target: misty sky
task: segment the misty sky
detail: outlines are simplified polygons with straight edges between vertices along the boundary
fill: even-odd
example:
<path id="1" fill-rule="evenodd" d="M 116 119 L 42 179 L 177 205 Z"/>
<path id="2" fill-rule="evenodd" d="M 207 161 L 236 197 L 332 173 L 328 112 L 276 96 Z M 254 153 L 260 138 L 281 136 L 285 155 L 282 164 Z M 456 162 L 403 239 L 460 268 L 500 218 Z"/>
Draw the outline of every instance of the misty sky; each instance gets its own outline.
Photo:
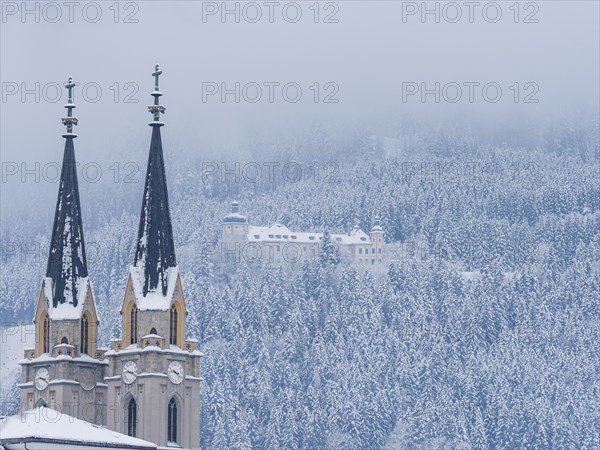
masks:
<path id="1" fill-rule="evenodd" d="M 70 74 L 78 83 L 75 114 L 79 119 L 77 147 L 78 160 L 109 160 L 119 154 L 144 161 L 151 132 L 146 124 L 152 119 L 145 106 L 151 103 L 153 65 L 158 62 L 164 71 L 161 81 L 162 103 L 167 109 L 164 132 L 169 154 L 223 155 L 243 147 L 253 138 L 300 133 L 318 125 L 345 129 L 364 128 L 383 135 L 393 133 L 398 119 L 415 117 L 433 121 L 461 117 L 495 127 L 509 120 L 551 118 L 577 111 L 597 111 L 599 99 L 599 3 L 595 1 L 541 1 L 526 8 L 521 2 L 517 22 L 510 2 L 500 2 L 502 17 L 493 24 L 494 8 L 482 12 L 484 1 L 473 11 L 473 23 L 469 23 L 469 8 L 459 1 L 462 17 L 455 23 L 448 23 L 457 12 L 447 8 L 437 24 L 432 14 L 423 23 L 419 13 L 403 16 L 412 6 L 404 2 L 350 1 L 319 5 L 318 24 L 310 2 L 301 2 L 302 17 L 295 23 L 285 20 L 282 10 L 289 2 L 278 2 L 270 24 L 268 6 L 258 1 L 262 16 L 256 24 L 248 22 L 257 12 L 248 8 L 238 24 L 230 13 L 223 24 L 220 14 L 202 15 L 222 2 L 144 2 L 120 3 L 117 22 L 113 2 L 100 2 L 102 15 L 95 24 L 95 7 L 86 7 L 87 22 L 81 9 L 91 2 L 81 2 L 70 24 L 68 7 L 58 1 L 62 16 L 54 23 L 57 12 L 51 8 L 41 11 L 39 24 L 34 14 L 21 15 L 21 2 L 4 2 L 1 37 L 1 75 L 3 86 L 1 137 L 2 161 L 56 161 L 61 159 L 65 92 L 58 101 L 36 100 L 31 93 L 22 101 L 20 88 L 35 89 L 36 82 L 49 98 L 56 98 L 54 83 L 63 83 Z M 403 100 L 402 87 L 405 82 L 452 84 L 497 82 L 503 91 L 498 103 L 486 102 L 477 86 L 473 103 L 468 102 L 466 87 L 458 103 L 434 102 L 432 94 L 424 104 L 418 94 Z M 265 86 L 261 101 L 235 103 L 231 94 L 223 104 L 217 94 L 203 100 L 202 85 L 207 82 L 246 85 L 250 83 L 296 83 L 304 90 L 298 103 L 286 102 L 276 86 L 274 102 L 270 104 Z M 524 103 L 524 83 L 535 83 L 537 103 Z M 83 101 L 81 87 L 91 85 L 88 95 L 93 99 L 98 85 L 103 93 L 97 102 Z M 335 104 L 322 101 L 336 87 Z M 314 83 L 319 83 L 319 101 L 314 103 Z M 514 83 L 519 83 L 519 101 L 514 103 Z M 296 10 L 288 6 L 286 18 L 293 20 Z M 323 23 L 327 15 L 338 23 Z M 7 95 L 16 86 L 20 89 L 15 95 Z M 138 103 L 123 102 L 126 95 Z M 128 17 L 138 23 L 124 23 Z M 538 23 L 524 23 L 528 17 Z"/>

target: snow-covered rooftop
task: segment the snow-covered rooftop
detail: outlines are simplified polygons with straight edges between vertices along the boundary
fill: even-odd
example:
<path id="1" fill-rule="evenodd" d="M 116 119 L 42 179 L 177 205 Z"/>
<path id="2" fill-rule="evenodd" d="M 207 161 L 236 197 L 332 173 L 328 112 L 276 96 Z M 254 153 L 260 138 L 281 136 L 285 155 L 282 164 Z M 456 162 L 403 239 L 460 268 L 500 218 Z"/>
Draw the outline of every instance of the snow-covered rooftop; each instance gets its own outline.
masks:
<path id="1" fill-rule="evenodd" d="M 128 436 L 108 429 L 104 427 L 92 424 L 46 407 L 42 407 L 23 412 L 19 415 L 11 416 L 0 420 L 0 443 L 8 449 L 17 448 L 26 448 L 14 444 L 40 443 L 51 444 L 42 446 L 49 449 L 66 449 L 70 448 L 77 449 L 99 448 L 110 449 L 157 449 L 156 445 L 150 442 Z"/>
<path id="2" fill-rule="evenodd" d="M 149 292 L 144 296 L 143 291 L 144 269 L 142 267 L 130 266 L 130 275 L 138 310 L 156 310 L 165 311 L 170 308 L 173 296 L 179 275 L 178 266 L 167 268 L 167 291 L 164 296 L 160 286 Z"/>
<path id="3" fill-rule="evenodd" d="M 323 238 L 323 233 L 299 232 L 293 232 L 287 227 L 278 223 L 268 226 L 248 226 L 248 242 L 293 242 L 303 244 L 316 244 L 321 242 Z M 370 236 L 360 229 L 356 229 L 348 234 L 331 234 L 331 241 L 339 245 L 362 244 L 369 245 L 371 242 Z"/>

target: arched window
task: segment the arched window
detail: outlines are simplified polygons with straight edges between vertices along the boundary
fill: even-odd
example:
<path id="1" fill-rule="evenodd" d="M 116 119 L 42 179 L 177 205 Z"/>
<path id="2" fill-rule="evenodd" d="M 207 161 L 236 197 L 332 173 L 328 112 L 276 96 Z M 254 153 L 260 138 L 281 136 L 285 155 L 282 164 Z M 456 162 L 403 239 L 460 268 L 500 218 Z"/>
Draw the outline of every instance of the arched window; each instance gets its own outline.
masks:
<path id="1" fill-rule="evenodd" d="M 134 344 L 137 343 L 137 308 L 135 304 L 132 307 L 130 315 L 130 344 Z"/>
<path id="2" fill-rule="evenodd" d="M 167 440 L 168 442 L 177 443 L 178 441 L 177 427 L 178 423 L 178 412 L 177 403 L 175 399 L 172 397 L 168 405 L 168 421 Z"/>
<path id="3" fill-rule="evenodd" d="M 68 344 L 68 340 L 67 337 L 63 337 L 61 340 L 61 344 Z"/>
<path id="4" fill-rule="evenodd" d="M 89 323 L 87 315 L 84 315 L 81 321 L 81 333 L 80 352 L 83 354 L 88 354 L 88 343 L 89 327 Z"/>
<path id="5" fill-rule="evenodd" d="M 151 328 L 150 333 L 151 334 L 157 335 L 158 334 L 156 328 L 152 327 L 154 328 Z"/>
<path id="6" fill-rule="evenodd" d="M 170 344 L 174 345 L 178 345 L 177 340 L 178 313 L 177 312 L 176 306 L 173 304 L 170 311 Z"/>
<path id="7" fill-rule="evenodd" d="M 47 407 L 47 403 L 44 398 L 40 398 L 36 403 L 35 406 L 36 408 L 41 407 Z"/>
<path id="8" fill-rule="evenodd" d="M 42 353 L 49 353 L 49 348 L 50 348 L 49 344 L 50 326 L 50 321 L 48 316 L 47 315 L 44 317 L 43 324 L 43 349 Z"/>
<path id="9" fill-rule="evenodd" d="M 133 397 L 132 397 L 128 403 L 127 410 L 127 435 L 134 437 L 136 436 L 137 414 L 137 405 Z"/>

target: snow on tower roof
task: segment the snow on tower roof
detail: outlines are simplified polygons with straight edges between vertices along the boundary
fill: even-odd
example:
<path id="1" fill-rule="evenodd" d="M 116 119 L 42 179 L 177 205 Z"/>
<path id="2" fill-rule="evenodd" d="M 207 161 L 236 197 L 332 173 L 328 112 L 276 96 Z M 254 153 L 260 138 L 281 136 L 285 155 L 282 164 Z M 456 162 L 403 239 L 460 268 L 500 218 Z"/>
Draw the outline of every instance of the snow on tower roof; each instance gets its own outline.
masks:
<path id="1" fill-rule="evenodd" d="M 44 294 L 45 298 L 48 303 L 48 313 L 51 320 L 76 320 L 81 319 L 82 314 L 88 289 L 92 289 L 92 284 L 88 277 L 81 278 L 77 279 L 75 296 L 71 295 L 67 297 L 67 302 L 58 303 L 53 307 L 54 302 L 53 293 L 53 280 L 49 277 L 44 277 L 42 282 L 44 289 Z"/>
<path id="2" fill-rule="evenodd" d="M 238 213 L 229 213 L 224 217 L 223 222 L 228 223 L 245 223 L 247 222 L 247 218 L 243 215 Z"/>
<path id="3" fill-rule="evenodd" d="M 371 233 L 382 232 L 383 232 L 383 228 L 381 226 L 381 221 L 379 215 L 377 215 L 374 217 L 374 221 L 373 225 L 371 229 Z"/>
<path id="4" fill-rule="evenodd" d="M 134 266 L 130 266 L 130 271 L 131 281 L 136 301 L 137 308 L 140 310 L 156 310 L 165 311 L 169 309 L 171 305 L 171 301 L 173 297 L 179 274 L 178 266 L 168 268 L 166 271 L 167 288 L 165 294 L 159 287 L 144 293 L 144 272 L 138 267 Z"/>
<path id="5" fill-rule="evenodd" d="M 46 407 L 41 407 L 23 412 L 19 415 L 11 416 L 0 420 L 0 443 L 8 449 L 17 448 L 26 448 L 18 444 L 37 443 L 35 448 L 60 449 L 87 449 L 92 448 L 117 449 L 135 449 L 140 450 L 157 449 L 156 444 L 109 430 L 105 427 L 92 424 Z M 44 446 L 38 446 L 41 442 Z"/>
<path id="6" fill-rule="evenodd" d="M 223 222 L 226 223 L 247 223 L 247 217 L 239 213 L 239 204 L 236 200 L 231 203 L 231 212 L 224 217 Z"/>

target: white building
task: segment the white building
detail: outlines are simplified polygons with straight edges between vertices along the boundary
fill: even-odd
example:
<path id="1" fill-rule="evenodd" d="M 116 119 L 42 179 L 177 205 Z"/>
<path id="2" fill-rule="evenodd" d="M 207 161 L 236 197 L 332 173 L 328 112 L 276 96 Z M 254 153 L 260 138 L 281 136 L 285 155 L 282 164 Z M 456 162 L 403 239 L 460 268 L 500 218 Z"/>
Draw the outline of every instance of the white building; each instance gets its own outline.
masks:
<path id="1" fill-rule="evenodd" d="M 243 259 L 250 262 L 262 261 L 295 262 L 306 259 L 317 259 L 325 237 L 324 233 L 292 231 L 284 225 L 277 223 L 267 226 L 258 226 L 250 225 L 246 217 L 240 213 L 238 204 L 235 200 L 231 206 L 231 213 L 225 216 L 222 223 L 222 242 L 219 250 L 223 257 L 233 256 L 238 260 Z M 382 263 L 384 256 L 384 233 L 377 216 L 372 228 L 368 234 L 357 227 L 347 234 L 330 234 L 329 239 L 337 250 L 340 260 L 369 264 Z"/>

